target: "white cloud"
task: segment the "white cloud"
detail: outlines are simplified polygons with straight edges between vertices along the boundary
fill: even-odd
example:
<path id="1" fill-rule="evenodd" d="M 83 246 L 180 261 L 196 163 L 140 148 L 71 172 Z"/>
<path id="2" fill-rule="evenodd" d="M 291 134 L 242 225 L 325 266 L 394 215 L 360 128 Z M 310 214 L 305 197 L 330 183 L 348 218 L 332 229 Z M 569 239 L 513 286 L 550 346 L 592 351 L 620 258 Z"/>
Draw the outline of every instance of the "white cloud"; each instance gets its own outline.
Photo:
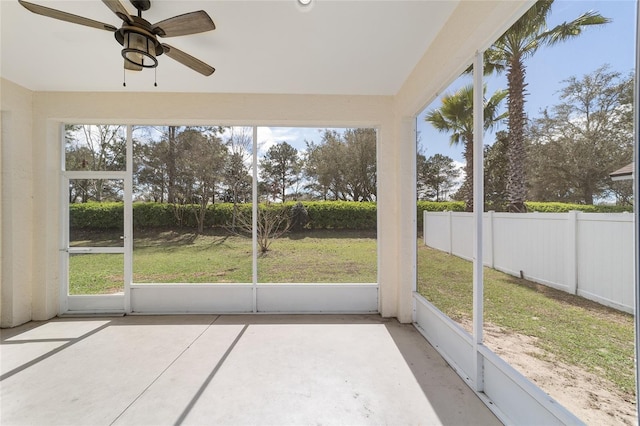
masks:
<path id="1" fill-rule="evenodd" d="M 301 155 L 306 152 L 306 141 L 319 143 L 325 128 L 284 127 L 258 127 L 258 155 L 263 156 L 270 147 L 278 143 L 286 142 L 298 150 Z M 335 129 L 342 133 L 344 129 Z"/>

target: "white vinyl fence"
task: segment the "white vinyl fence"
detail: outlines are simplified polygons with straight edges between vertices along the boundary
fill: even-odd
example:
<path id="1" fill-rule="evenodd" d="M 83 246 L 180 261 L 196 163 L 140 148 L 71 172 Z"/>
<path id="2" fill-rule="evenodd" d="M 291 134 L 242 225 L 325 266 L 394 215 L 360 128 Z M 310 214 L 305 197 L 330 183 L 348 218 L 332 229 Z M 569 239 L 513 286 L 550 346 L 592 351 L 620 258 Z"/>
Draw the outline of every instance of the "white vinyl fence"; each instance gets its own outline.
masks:
<path id="1" fill-rule="evenodd" d="M 483 246 L 484 264 L 492 268 L 596 301 L 602 304 L 630 313 L 634 312 L 634 230 L 633 215 L 626 213 L 586 213 L 573 211 L 568 213 L 532 213 L 520 214 L 488 212 L 483 215 Z M 449 212 L 428 212 L 424 211 L 424 244 L 471 261 L 473 256 L 473 217 L 471 213 Z"/>

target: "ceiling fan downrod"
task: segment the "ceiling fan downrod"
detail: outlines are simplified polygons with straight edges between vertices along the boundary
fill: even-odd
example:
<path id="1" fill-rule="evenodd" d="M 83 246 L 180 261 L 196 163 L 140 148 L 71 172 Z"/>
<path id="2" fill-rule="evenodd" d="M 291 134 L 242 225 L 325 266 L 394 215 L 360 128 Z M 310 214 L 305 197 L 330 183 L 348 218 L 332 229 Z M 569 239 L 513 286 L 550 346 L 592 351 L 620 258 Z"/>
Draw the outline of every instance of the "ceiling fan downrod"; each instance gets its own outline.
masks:
<path id="1" fill-rule="evenodd" d="M 149 9 L 151 5 L 150 0 L 130 0 L 131 4 L 137 9 L 139 14 L 138 16 L 140 16 L 141 11 L 145 11 Z"/>

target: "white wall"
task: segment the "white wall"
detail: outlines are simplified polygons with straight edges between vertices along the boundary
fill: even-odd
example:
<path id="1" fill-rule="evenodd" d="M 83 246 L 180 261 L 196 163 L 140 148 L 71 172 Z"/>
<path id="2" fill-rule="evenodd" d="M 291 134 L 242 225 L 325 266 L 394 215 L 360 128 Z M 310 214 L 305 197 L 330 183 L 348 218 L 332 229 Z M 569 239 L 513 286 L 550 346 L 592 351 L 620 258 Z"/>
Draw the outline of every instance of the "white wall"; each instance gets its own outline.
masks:
<path id="1" fill-rule="evenodd" d="M 0 264 L 1 305 L 0 326 L 12 326 L 31 320 L 32 268 L 34 262 L 32 246 L 33 240 L 33 206 L 38 202 L 33 198 L 32 141 L 32 123 L 31 116 L 33 97 L 32 92 L 1 79 L 0 83 L 2 129 L 0 147 L 1 155 L 0 172 L 2 176 L 0 193 L 1 197 L 0 209 L 2 214 L 1 237 L 2 254 Z"/>

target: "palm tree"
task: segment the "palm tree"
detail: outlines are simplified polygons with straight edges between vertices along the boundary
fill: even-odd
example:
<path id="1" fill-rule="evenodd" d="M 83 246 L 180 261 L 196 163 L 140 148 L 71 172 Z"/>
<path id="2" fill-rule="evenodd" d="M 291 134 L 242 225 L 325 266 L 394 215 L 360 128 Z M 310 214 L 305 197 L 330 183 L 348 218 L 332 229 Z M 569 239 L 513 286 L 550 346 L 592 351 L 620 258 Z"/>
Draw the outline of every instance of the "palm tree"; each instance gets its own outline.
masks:
<path id="1" fill-rule="evenodd" d="M 424 120 L 429 122 L 439 131 L 445 133 L 451 132 L 450 145 L 464 144 L 465 172 L 465 178 L 462 188 L 466 206 L 466 211 L 473 211 L 473 111 L 473 85 L 466 85 L 451 95 L 445 95 L 442 99 L 442 106 L 427 113 Z M 507 90 L 501 90 L 494 93 L 489 100 L 484 100 L 484 121 L 483 126 L 486 131 L 499 121 L 506 117 L 506 113 L 498 115 L 498 107 L 507 94 Z M 483 94 L 486 93 L 486 85 L 483 89 Z"/>
<path id="2" fill-rule="evenodd" d="M 509 161 L 508 182 L 509 212 L 526 212 L 525 200 L 526 190 L 524 167 L 525 162 L 524 131 L 526 118 L 524 113 L 525 91 L 525 74 L 524 59 L 531 56 L 541 47 L 554 45 L 580 35 L 585 26 L 607 24 L 610 20 L 593 11 L 586 12 L 571 22 L 565 22 L 551 29 L 547 29 L 547 18 L 549 17 L 553 0 L 539 0 L 508 30 L 485 52 L 485 73 L 500 72 L 505 70 L 508 82 L 508 124 L 509 142 L 508 155 Z"/>

